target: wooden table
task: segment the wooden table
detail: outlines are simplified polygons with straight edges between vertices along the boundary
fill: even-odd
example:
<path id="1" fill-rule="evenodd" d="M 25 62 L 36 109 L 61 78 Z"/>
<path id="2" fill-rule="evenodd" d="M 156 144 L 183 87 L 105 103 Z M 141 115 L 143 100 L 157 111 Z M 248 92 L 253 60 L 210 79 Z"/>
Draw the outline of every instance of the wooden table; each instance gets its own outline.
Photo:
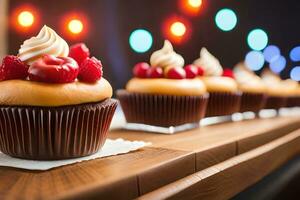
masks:
<path id="1" fill-rule="evenodd" d="M 132 140 L 141 140 L 152 142 L 152 146 L 127 154 L 109 157 L 66 166 L 46 171 L 31 171 L 0 167 L 0 199 L 128 199 L 136 198 L 145 199 L 183 199 L 228 199 L 253 184 L 286 162 L 300 152 L 300 117 L 278 117 L 268 119 L 258 119 L 214 125 L 172 135 L 167 135 L 119 130 L 109 132 L 109 138 L 122 138 Z"/>

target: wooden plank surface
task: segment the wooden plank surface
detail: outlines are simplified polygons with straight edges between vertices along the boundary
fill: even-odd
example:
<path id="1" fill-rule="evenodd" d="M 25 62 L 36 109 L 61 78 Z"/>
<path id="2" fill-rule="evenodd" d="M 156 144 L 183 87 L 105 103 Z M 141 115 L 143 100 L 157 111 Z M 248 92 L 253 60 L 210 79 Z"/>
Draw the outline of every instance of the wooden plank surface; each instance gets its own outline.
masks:
<path id="1" fill-rule="evenodd" d="M 245 153 L 241 154 L 223 162 L 179 180 L 140 197 L 139 199 L 143 199 L 147 200 L 154 199 L 194 199 L 228 199 L 239 193 L 265 176 L 300 152 L 300 130 L 291 133 L 255 149 Z"/>
<path id="2" fill-rule="evenodd" d="M 159 148 L 146 148 L 132 153 L 104 158 L 58 168 L 48 171 L 36 171 L 18 170 L 11 168 L 0 167 L 0 199 L 68 199 L 100 196 L 104 198 L 121 199 L 131 199 L 138 196 L 138 185 L 137 174 L 144 174 L 139 181 L 145 182 L 144 177 L 153 182 L 159 181 L 160 186 L 164 185 L 171 182 L 179 179 L 195 172 L 195 165 L 194 156 L 187 152 L 175 150 L 171 150 Z M 156 176 L 151 176 L 146 172 L 155 175 L 157 169 L 158 174 L 163 171 L 164 175 L 160 177 Z"/>
<path id="3" fill-rule="evenodd" d="M 112 131 L 109 135 L 110 138 L 122 138 L 132 140 L 140 140 L 149 141 L 153 143 L 151 147 L 123 155 L 109 157 L 58 168 L 51 170 L 42 172 L 36 171 L 18 170 L 13 168 L 0 168 L 0 199 L 79 199 L 94 198 L 115 199 L 132 199 L 139 195 L 148 193 L 158 188 L 184 178 L 201 170 L 201 177 L 218 172 L 215 168 L 204 168 L 221 163 L 225 163 L 233 157 L 237 155 L 239 145 L 246 144 L 248 149 L 262 144 L 259 142 L 255 143 L 255 136 L 260 136 L 265 135 L 264 143 L 287 134 L 291 129 L 295 129 L 300 126 L 298 117 L 285 117 L 284 118 L 264 119 L 222 124 L 205 127 L 182 133 L 173 135 L 162 135 L 147 133 L 127 131 Z M 251 138 L 249 141 L 243 140 Z"/>
<path id="4" fill-rule="evenodd" d="M 140 132 L 134 131 L 116 130 L 110 131 L 109 138 L 113 139 L 121 137 L 130 140 L 142 140 L 152 142 L 153 147 L 157 147 L 180 150 L 195 152 L 196 154 L 196 166 L 198 171 L 226 160 L 240 153 L 244 152 L 264 144 L 299 128 L 300 128 L 300 119 L 297 117 L 275 117 L 277 118 L 260 119 L 256 119 L 236 122 L 232 123 L 232 122 L 207 126 L 177 134 L 169 135 L 153 133 Z"/>

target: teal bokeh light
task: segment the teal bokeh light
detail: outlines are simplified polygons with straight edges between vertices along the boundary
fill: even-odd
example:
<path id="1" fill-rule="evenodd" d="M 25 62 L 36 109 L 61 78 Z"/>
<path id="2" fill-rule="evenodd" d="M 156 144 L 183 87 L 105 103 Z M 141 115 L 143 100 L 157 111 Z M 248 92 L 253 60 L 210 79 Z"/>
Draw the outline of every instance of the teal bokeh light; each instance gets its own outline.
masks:
<path id="1" fill-rule="evenodd" d="M 153 38 L 150 32 L 144 29 L 136 29 L 130 34 L 129 41 L 130 46 L 135 52 L 140 53 L 144 53 L 148 51 L 152 46 L 153 42 Z"/>
<path id="2" fill-rule="evenodd" d="M 264 30 L 260 29 L 254 29 L 249 33 L 247 38 L 247 42 L 250 48 L 254 50 L 259 51 L 263 49 L 267 46 L 268 42 L 268 36 L 266 32 Z"/>
<path id="3" fill-rule="evenodd" d="M 226 8 L 219 10 L 215 17 L 215 22 L 218 28 L 222 30 L 223 31 L 230 31 L 234 29 L 236 27 L 237 23 L 237 17 L 234 11 L 230 9 Z"/>

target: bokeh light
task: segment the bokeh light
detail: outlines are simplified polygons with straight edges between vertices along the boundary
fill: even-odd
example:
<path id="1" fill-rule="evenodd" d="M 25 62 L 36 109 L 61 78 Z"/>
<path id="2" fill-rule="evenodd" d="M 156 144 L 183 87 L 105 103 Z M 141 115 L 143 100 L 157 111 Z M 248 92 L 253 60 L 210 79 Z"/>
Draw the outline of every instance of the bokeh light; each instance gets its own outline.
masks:
<path id="1" fill-rule="evenodd" d="M 182 22 L 178 21 L 176 22 L 175 22 L 172 24 L 171 25 L 170 29 L 171 33 L 175 36 L 182 37 L 186 32 L 186 27 Z"/>
<path id="2" fill-rule="evenodd" d="M 82 32 L 84 27 L 83 28 L 83 23 L 78 19 L 73 19 L 69 21 L 68 26 L 69 31 L 74 34 L 80 34 Z"/>
<path id="3" fill-rule="evenodd" d="M 259 51 L 263 49 L 267 46 L 268 42 L 268 36 L 266 32 L 264 30 L 260 29 L 254 29 L 248 34 L 247 41 L 248 44 L 251 49 Z"/>
<path id="4" fill-rule="evenodd" d="M 33 25 L 35 18 L 32 12 L 28 11 L 23 11 L 19 13 L 18 17 L 18 21 L 19 25 L 25 27 L 29 27 Z"/>
<path id="5" fill-rule="evenodd" d="M 264 54 L 263 56 L 262 52 L 258 51 L 251 51 L 249 52 L 248 52 L 245 58 L 245 63 L 247 67 L 253 71 L 257 71 L 261 69 L 263 66 L 265 61 L 264 58 Z"/>
<path id="6" fill-rule="evenodd" d="M 218 28 L 222 30 L 223 31 L 230 31 L 234 29 L 236 27 L 237 23 L 237 17 L 234 11 L 230 9 L 226 8 L 219 10 L 215 17 L 215 22 Z"/>
<path id="7" fill-rule="evenodd" d="M 18 32 L 24 34 L 31 34 L 40 28 L 40 14 L 38 9 L 34 6 L 30 4 L 23 4 L 15 8 L 11 11 L 10 21 L 10 25 Z"/>
<path id="8" fill-rule="evenodd" d="M 192 7 L 196 8 L 201 6 L 202 2 L 202 0 L 188 0 L 188 4 Z"/>
<path id="9" fill-rule="evenodd" d="M 277 59 L 278 57 L 279 59 L 280 54 L 280 50 L 277 46 L 273 45 L 270 45 L 266 47 L 263 52 L 264 56 L 266 61 L 270 63 L 271 62 Z"/>
<path id="10" fill-rule="evenodd" d="M 295 66 L 290 72 L 290 78 L 296 81 L 300 81 L 300 66 Z"/>
<path id="11" fill-rule="evenodd" d="M 136 29 L 130 34 L 129 41 L 130 46 L 135 52 L 139 53 L 143 53 L 148 51 L 152 46 L 153 42 L 153 38 L 150 32 L 144 29 Z"/>
<path id="12" fill-rule="evenodd" d="M 270 63 L 270 69 L 274 72 L 278 74 L 279 73 L 286 67 L 286 61 L 285 57 L 281 56 L 279 56 L 279 57 Z"/>
<path id="13" fill-rule="evenodd" d="M 200 13 L 200 9 L 201 11 L 203 5 L 201 4 L 203 3 L 202 0 L 179 0 L 179 8 L 183 13 L 184 11 L 184 14 L 191 16 L 196 16 Z"/>
<path id="14" fill-rule="evenodd" d="M 298 47 L 295 47 L 291 50 L 289 55 L 291 60 L 295 62 L 296 62 L 300 61 L 300 46 L 296 46 Z"/>
<path id="15" fill-rule="evenodd" d="M 175 16 L 171 16 L 165 20 L 162 24 L 163 37 L 166 39 L 170 40 L 171 42 L 179 44 L 189 40 L 191 33 L 191 26 L 189 22 L 189 21 L 182 17 Z"/>

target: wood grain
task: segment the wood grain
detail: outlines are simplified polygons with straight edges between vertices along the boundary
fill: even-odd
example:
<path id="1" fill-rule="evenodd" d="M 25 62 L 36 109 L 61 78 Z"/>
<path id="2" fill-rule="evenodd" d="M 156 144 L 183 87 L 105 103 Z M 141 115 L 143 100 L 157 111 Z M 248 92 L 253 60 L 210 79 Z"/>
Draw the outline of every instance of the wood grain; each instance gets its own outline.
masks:
<path id="1" fill-rule="evenodd" d="M 260 119 L 249 120 L 231 123 L 226 123 L 203 127 L 185 132 L 172 135 L 120 130 L 114 130 L 109 133 L 109 138 L 115 139 L 121 137 L 130 140 L 142 140 L 152 142 L 153 146 L 156 147 L 196 152 L 196 160 L 197 170 L 203 169 L 226 160 L 240 153 L 244 152 L 264 144 L 293 131 L 300 128 L 300 119 L 297 117 L 276 117 L 278 118 Z"/>
<path id="2" fill-rule="evenodd" d="M 300 152 L 300 130 L 298 130 L 289 134 L 248 152 L 234 157 L 221 163 L 191 175 L 140 197 L 139 199 L 199 199 L 227 199 L 232 197 L 239 192 L 258 181 L 265 176 Z"/>
<path id="3" fill-rule="evenodd" d="M 0 199 L 72 199 L 76 198 L 81 199 L 84 197 L 102 197 L 106 199 L 131 199 L 138 196 L 138 189 L 137 174 L 143 174 L 147 177 L 147 172 L 155 173 L 156 169 L 159 173 L 163 167 L 165 175 L 163 176 L 169 178 L 164 181 L 158 176 L 151 177 L 153 182 L 159 181 L 164 185 L 194 172 L 195 165 L 193 157 L 187 156 L 191 154 L 183 151 L 156 148 L 145 148 L 142 150 L 122 155 L 109 157 L 58 168 L 48 171 L 32 171 L 18 170 L 11 168 L 0 168 Z M 183 171 L 179 170 L 182 167 Z M 193 160 L 188 161 L 189 158 Z"/>

